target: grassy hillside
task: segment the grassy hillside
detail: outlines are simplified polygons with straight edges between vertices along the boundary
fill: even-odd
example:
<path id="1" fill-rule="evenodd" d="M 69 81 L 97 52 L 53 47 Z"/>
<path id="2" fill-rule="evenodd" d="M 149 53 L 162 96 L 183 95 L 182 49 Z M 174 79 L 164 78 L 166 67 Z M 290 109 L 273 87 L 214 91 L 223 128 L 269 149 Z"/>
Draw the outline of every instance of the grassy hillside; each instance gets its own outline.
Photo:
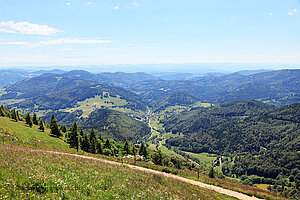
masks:
<path id="1" fill-rule="evenodd" d="M 51 199 L 55 198 L 70 199 L 110 199 L 114 198 L 127 199 L 133 198 L 136 199 L 211 199 L 235 199 L 220 194 L 185 183 L 180 182 L 172 179 L 163 178 L 157 175 L 153 175 L 123 167 L 116 166 L 95 161 L 68 156 L 59 155 L 52 155 L 40 152 L 30 151 L 22 146 L 34 147 L 42 149 L 57 150 L 68 152 L 75 152 L 75 150 L 69 148 L 69 145 L 60 139 L 51 137 L 47 128 L 45 132 L 39 132 L 36 126 L 30 128 L 22 122 L 15 122 L 9 118 L 0 117 L 1 134 L 5 135 L 4 146 L 1 142 L 0 149 L 0 197 L 7 199 Z"/>
<path id="2" fill-rule="evenodd" d="M 125 166 L 121 167 L 90 160 L 86 160 L 79 158 L 68 156 L 58 155 L 52 155 L 44 153 L 27 151 L 26 149 L 0 145 L 0 195 L 6 199 L 56 199 L 60 198 L 65 199 L 229 199 L 235 199 L 230 197 L 185 183 L 171 179 L 164 178 L 157 175 L 146 174 L 142 172 L 130 169 Z"/>
<path id="3" fill-rule="evenodd" d="M 0 117 L 0 134 L 4 135 L 4 139 L 5 143 L 24 146 L 39 148 L 44 149 L 58 150 L 62 151 L 75 152 L 75 150 L 74 149 L 70 149 L 68 144 L 66 143 L 61 139 L 49 136 L 50 134 L 50 129 L 46 129 L 45 132 L 41 132 L 36 125 L 33 125 L 33 128 L 31 128 L 23 122 L 16 122 L 13 120 L 9 118 L 4 117 Z"/>
<path id="4" fill-rule="evenodd" d="M 48 128 L 45 133 L 38 131 L 37 126 L 30 128 L 22 122 L 16 122 L 8 118 L 0 117 L 0 134 L 5 136 L 4 146 L 0 143 L 0 196 L 7 198 L 20 199 L 28 198 L 32 199 L 39 198 L 53 199 L 54 196 L 68 199 L 81 198 L 96 199 L 95 196 L 99 196 L 103 199 L 110 199 L 117 196 L 121 199 L 127 199 L 129 198 L 140 199 L 222 199 L 231 198 L 176 181 L 127 169 L 100 163 L 93 161 L 88 161 L 67 156 L 49 155 L 39 152 L 33 152 L 28 150 L 22 146 L 76 153 L 74 149 L 70 149 L 68 145 L 63 140 L 56 138 L 50 136 Z M 274 193 L 266 192 L 257 188 L 242 186 L 236 183 L 220 179 L 212 179 L 207 176 L 207 172 L 201 168 L 200 179 L 203 182 L 224 187 L 248 194 L 271 199 L 284 199 Z M 178 170 L 177 168 L 178 175 L 197 180 L 197 173 L 186 169 Z M 146 162 L 138 161 L 137 165 L 161 171 L 167 167 L 165 166 L 154 165 Z M 92 154 L 87 155 L 118 161 L 119 159 L 115 157 L 108 157 Z M 133 164 L 133 160 L 125 159 L 124 161 Z M 81 149 L 78 153 L 82 154 Z"/>

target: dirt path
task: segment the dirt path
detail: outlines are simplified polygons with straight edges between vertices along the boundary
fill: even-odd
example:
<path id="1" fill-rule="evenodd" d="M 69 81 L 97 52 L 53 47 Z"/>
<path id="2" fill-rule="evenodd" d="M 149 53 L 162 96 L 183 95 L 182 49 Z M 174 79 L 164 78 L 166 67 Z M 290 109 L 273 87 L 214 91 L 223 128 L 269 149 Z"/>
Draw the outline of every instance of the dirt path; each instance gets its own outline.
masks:
<path id="1" fill-rule="evenodd" d="M 207 189 L 230 196 L 243 200 L 261 200 L 261 199 L 251 196 L 250 196 L 237 192 L 227 189 L 222 188 L 217 186 L 211 185 L 185 178 L 175 175 L 162 172 L 137 166 L 133 165 L 123 164 L 129 168 L 149 173 L 160 175 L 168 178 L 172 178 L 180 181 L 188 183 Z M 98 158 L 75 154 L 60 152 L 43 150 L 33 149 L 27 149 L 31 151 L 36 151 L 45 153 L 63 155 L 72 156 L 81 158 L 85 159 L 98 161 L 109 164 L 122 166 L 122 163 L 107 160 Z"/>

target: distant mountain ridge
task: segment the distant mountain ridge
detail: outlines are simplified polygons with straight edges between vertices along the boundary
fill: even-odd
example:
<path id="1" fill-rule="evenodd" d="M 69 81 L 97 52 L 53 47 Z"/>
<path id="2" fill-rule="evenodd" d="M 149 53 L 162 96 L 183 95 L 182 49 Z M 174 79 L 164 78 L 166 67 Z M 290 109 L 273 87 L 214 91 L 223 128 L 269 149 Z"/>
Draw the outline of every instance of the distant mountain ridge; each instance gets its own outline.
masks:
<path id="1" fill-rule="evenodd" d="M 167 96 L 175 92 L 182 92 L 187 93 L 205 102 L 218 103 L 223 103 L 249 99 L 254 99 L 267 102 L 273 105 L 280 106 L 300 101 L 300 70 L 286 70 L 270 71 L 247 76 L 237 73 L 230 74 L 222 76 L 203 76 L 190 80 L 182 80 L 178 81 L 172 80 L 149 80 L 136 84 L 129 88 L 131 90 L 139 93 L 145 100 L 154 101 L 158 101 L 157 97 Z"/>
<path id="2" fill-rule="evenodd" d="M 104 91 L 111 93 L 113 97 L 119 97 L 127 101 L 126 107 L 130 109 L 146 111 L 148 107 L 155 111 L 167 106 L 180 105 L 190 105 L 198 101 L 216 104 L 250 99 L 262 101 L 274 106 L 282 106 L 300 101 L 300 70 L 286 70 L 270 71 L 248 75 L 243 75 L 239 72 L 221 76 L 207 75 L 195 76 L 191 79 L 187 80 L 165 80 L 159 79 L 155 76 L 145 73 L 122 73 L 122 72 L 94 74 L 83 70 L 76 70 L 65 72 L 57 70 L 60 74 L 47 73 L 20 81 L 12 85 L 6 87 L 0 94 L 0 100 L 11 100 L 15 99 L 19 101 L 10 105 L 24 108 L 51 109 L 63 109 L 69 107 L 77 106 L 76 102 L 102 95 Z M 191 74 L 182 74 L 185 76 Z"/>

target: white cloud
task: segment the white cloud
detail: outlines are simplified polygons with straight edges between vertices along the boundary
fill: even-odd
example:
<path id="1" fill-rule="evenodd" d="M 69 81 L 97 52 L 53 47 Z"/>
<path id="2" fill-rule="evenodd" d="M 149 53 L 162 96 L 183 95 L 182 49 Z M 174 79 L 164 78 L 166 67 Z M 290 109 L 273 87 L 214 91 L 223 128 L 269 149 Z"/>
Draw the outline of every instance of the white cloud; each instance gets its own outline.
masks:
<path id="1" fill-rule="evenodd" d="M 137 8 L 141 5 L 137 2 L 133 2 L 134 7 Z"/>
<path id="2" fill-rule="evenodd" d="M 297 11 L 296 7 L 295 9 L 290 10 L 290 12 L 288 12 L 288 16 L 289 14 L 290 16 L 295 14 Z"/>
<path id="3" fill-rule="evenodd" d="M 69 6 L 72 4 L 69 2 L 67 2 L 66 5 Z"/>
<path id="4" fill-rule="evenodd" d="M 86 39 L 76 39 L 64 38 L 61 38 L 57 39 L 49 40 L 45 41 L 41 41 L 37 43 L 32 43 L 27 46 L 27 48 L 32 48 L 41 46 L 52 45 L 72 44 L 101 44 L 110 43 L 112 42 L 108 40 L 104 40 Z"/>
<path id="5" fill-rule="evenodd" d="M 94 2 L 88 1 L 90 2 L 86 2 L 87 5 L 90 5 Z"/>
<path id="6" fill-rule="evenodd" d="M 270 12 L 269 15 L 272 16 L 273 16 L 273 12 Z"/>
<path id="7" fill-rule="evenodd" d="M 33 24 L 28 22 L 21 22 L 7 21 L 3 21 L 1 22 L 0 23 L 0 32 L 12 33 L 25 34 L 33 34 L 40 35 L 53 36 L 62 31 L 60 31 L 54 28 L 50 27 L 46 25 Z"/>
<path id="8" fill-rule="evenodd" d="M 113 9 L 115 9 L 115 10 L 119 9 L 119 6 L 114 6 Z"/>

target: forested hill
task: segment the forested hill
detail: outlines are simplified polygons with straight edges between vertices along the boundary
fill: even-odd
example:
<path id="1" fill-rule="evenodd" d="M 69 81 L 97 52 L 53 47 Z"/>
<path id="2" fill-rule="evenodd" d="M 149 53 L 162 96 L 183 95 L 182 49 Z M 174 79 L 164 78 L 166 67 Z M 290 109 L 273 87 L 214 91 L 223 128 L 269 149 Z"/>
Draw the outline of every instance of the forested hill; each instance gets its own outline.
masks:
<path id="1" fill-rule="evenodd" d="M 161 102 L 169 101 L 168 98 L 180 94 L 184 93 L 189 99 L 193 98 L 205 102 L 217 104 L 237 101 L 242 100 L 253 99 L 265 102 L 272 105 L 281 106 L 295 103 L 300 101 L 300 70 L 285 70 L 271 71 L 248 75 L 244 75 L 240 73 L 236 73 L 220 76 L 205 75 L 197 76 L 192 76 L 187 80 L 164 80 L 149 74 L 143 73 L 124 73 L 120 72 L 114 73 L 103 73 L 95 74 L 81 70 L 77 70 L 58 74 L 48 73 L 21 81 L 5 88 L 0 94 L 0 100 L 6 100 L 17 99 L 21 101 L 51 93 L 55 94 L 62 90 L 67 91 L 69 87 L 72 90 L 77 87 L 90 86 L 98 84 L 110 86 L 111 88 L 120 87 L 118 93 L 122 88 L 137 94 L 134 99 L 153 108 L 153 110 L 158 109 Z M 182 104 L 182 99 L 180 96 L 175 103 Z M 36 105 L 41 100 L 37 100 Z M 128 95 L 133 97 L 133 94 Z M 42 102 L 48 104 L 49 102 Z"/>
<path id="2" fill-rule="evenodd" d="M 182 92 L 187 93 L 205 102 L 216 103 L 224 103 L 242 100 L 253 99 L 263 101 L 276 106 L 280 106 L 298 102 L 300 101 L 300 70 L 280 70 L 276 71 L 272 71 L 260 73 L 252 75 L 243 75 L 239 73 L 235 73 L 221 76 L 201 76 L 188 80 L 147 80 L 136 84 L 130 87 L 130 90 L 138 92 L 145 99 L 149 101 L 156 101 L 163 96 L 167 96 L 175 92 Z"/>
<path id="3" fill-rule="evenodd" d="M 208 108 L 202 108 L 194 109 L 190 111 L 183 112 L 179 114 L 171 116 L 161 121 L 164 125 L 167 132 L 172 132 L 173 134 L 180 133 L 187 135 L 195 132 L 204 131 L 211 128 L 231 122 L 236 121 L 248 116 L 254 115 L 260 112 L 268 111 L 274 109 L 274 108 L 264 103 L 252 100 L 250 101 L 244 101 L 232 103 L 223 104 L 215 106 Z"/>
<path id="4" fill-rule="evenodd" d="M 112 138 L 117 141 L 126 141 L 126 140 L 134 142 L 141 141 L 142 138 L 149 135 L 151 132 L 150 127 L 146 123 L 136 120 L 129 116 L 121 112 L 116 111 L 109 109 L 97 109 L 91 113 L 87 118 L 81 118 L 82 112 L 81 110 L 70 113 L 64 112 L 55 112 L 55 116 L 59 122 L 68 126 L 72 125 L 74 121 L 77 121 L 78 125 L 85 130 L 89 130 L 93 129 L 98 133 L 96 134 L 100 134 L 106 138 Z M 46 120 L 50 119 L 53 113 L 49 113 L 43 118 Z"/>
<path id="5" fill-rule="evenodd" d="M 105 137 L 112 138 L 118 141 L 142 141 L 142 138 L 147 135 L 149 137 L 151 133 L 150 128 L 147 124 L 136 120 L 120 112 L 112 110 L 106 109 L 97 109 L 90 114 L 88 118 L 84 118 L 78 121 L 79 126 L 86 130 L 93 129 L 100 133 Z"/>
<path id="6" fill-rule="evenodd" d="M 126 100 L 127 103 L 125 107 L 136 111 L 141 110 L 146 111 L 146 104 L 135 94 L 122 88 L 101 84 L 96 84 L 94 85 L 77 85 L 48 93 L 31 98 L 29 98 L 22 102 L 17 104 L 16 106 L 22 108 L 33 108 L 35 105 L 39 107 L 39 109 L 45 110 L 49 109 L 56 110 L 62 109 L 75 106 L 78 101 L 83 101 L 86 99 L 93 98 L 98 95 L 103 98 L 107 92 L 111 97 L 115 97 L 119 96 L 122 99 Z"/>
<path id="7" fill-rule="evenodd" d="M 167 130 L 174 132 L 179 132 L 185 135 L 180 138 L 172 138 L 166 141 L 167 145 L 179 148 L 180 150 L 194 152 L 205 152 L 234 156 L 240 155 L 234 166 L 230 171 L 238 175 L 248 174 L 249 175 L 254 174 L 265 177 L 276 178 L 281 172 L 288 177 L 293 169 L 300 168 L 300 102 L 280 108 L 271 108 L 267 106 L 249 106 L 249 113 L 243 111 L 244 106 L 240 107 L 241 103 L 239 102 L 214 109 L 212 108 L 197 110 L 180 114 L 172 117 L 163 121 Z M 227 110 L 233 110 L 233 112 L 227 112 Z M 236 168 L 240 168 L 238 172 Z M 218 110 L 219 108 L 219 112 L 214 112 Z"/>
<path id="8" fill-rule="evenodd" d="M 29 111 L 50 110 L 57 110 L 75 106 L 78 101 L 82 101 L 86 99 L 93 98 L 97 95 L 103 97 L 104 93 L 112 97 L 118 97 L 126 101 L 126 105 L 121 105 L 126 108 L 137 111 L 141 110 L 145 112 L 147 104 L 141 100 L 139 96 L 123 88 L 99 83 L 94 74 L 83 71 L 73 71 L 63 74 L 54 74 L 48 73 L 22 81 L 7 87 L 0 97 L 0 100 L 17 100 L 15 104 L 11 105 L 23 109 L 29 109 Z"/>
<path id="9" fill-rule="evenodd" d="M 300 102 L 280 108 L 273 108 L 258 102 L 252 101 L 238 102 L 210 108 L 205 108 L 184 112 L 166 119 L 162 120 L 167 131 L 174 133 L 180 133 L 184 134 L 184 138 L 177 138 L 169 139 L 167 143 L 174 146 L 178 146 L 183 150 L 194 152 L 206 152 L 222 154 L 223 153 L 246 152 L 259 152 L 261 148 L 287 150 L 285 149 L 296 150 L 300 150 L 300 143 L 297 145 L 300 140 L 299 128 L 300 122 L 299 118 L 300 112 Z"/>

